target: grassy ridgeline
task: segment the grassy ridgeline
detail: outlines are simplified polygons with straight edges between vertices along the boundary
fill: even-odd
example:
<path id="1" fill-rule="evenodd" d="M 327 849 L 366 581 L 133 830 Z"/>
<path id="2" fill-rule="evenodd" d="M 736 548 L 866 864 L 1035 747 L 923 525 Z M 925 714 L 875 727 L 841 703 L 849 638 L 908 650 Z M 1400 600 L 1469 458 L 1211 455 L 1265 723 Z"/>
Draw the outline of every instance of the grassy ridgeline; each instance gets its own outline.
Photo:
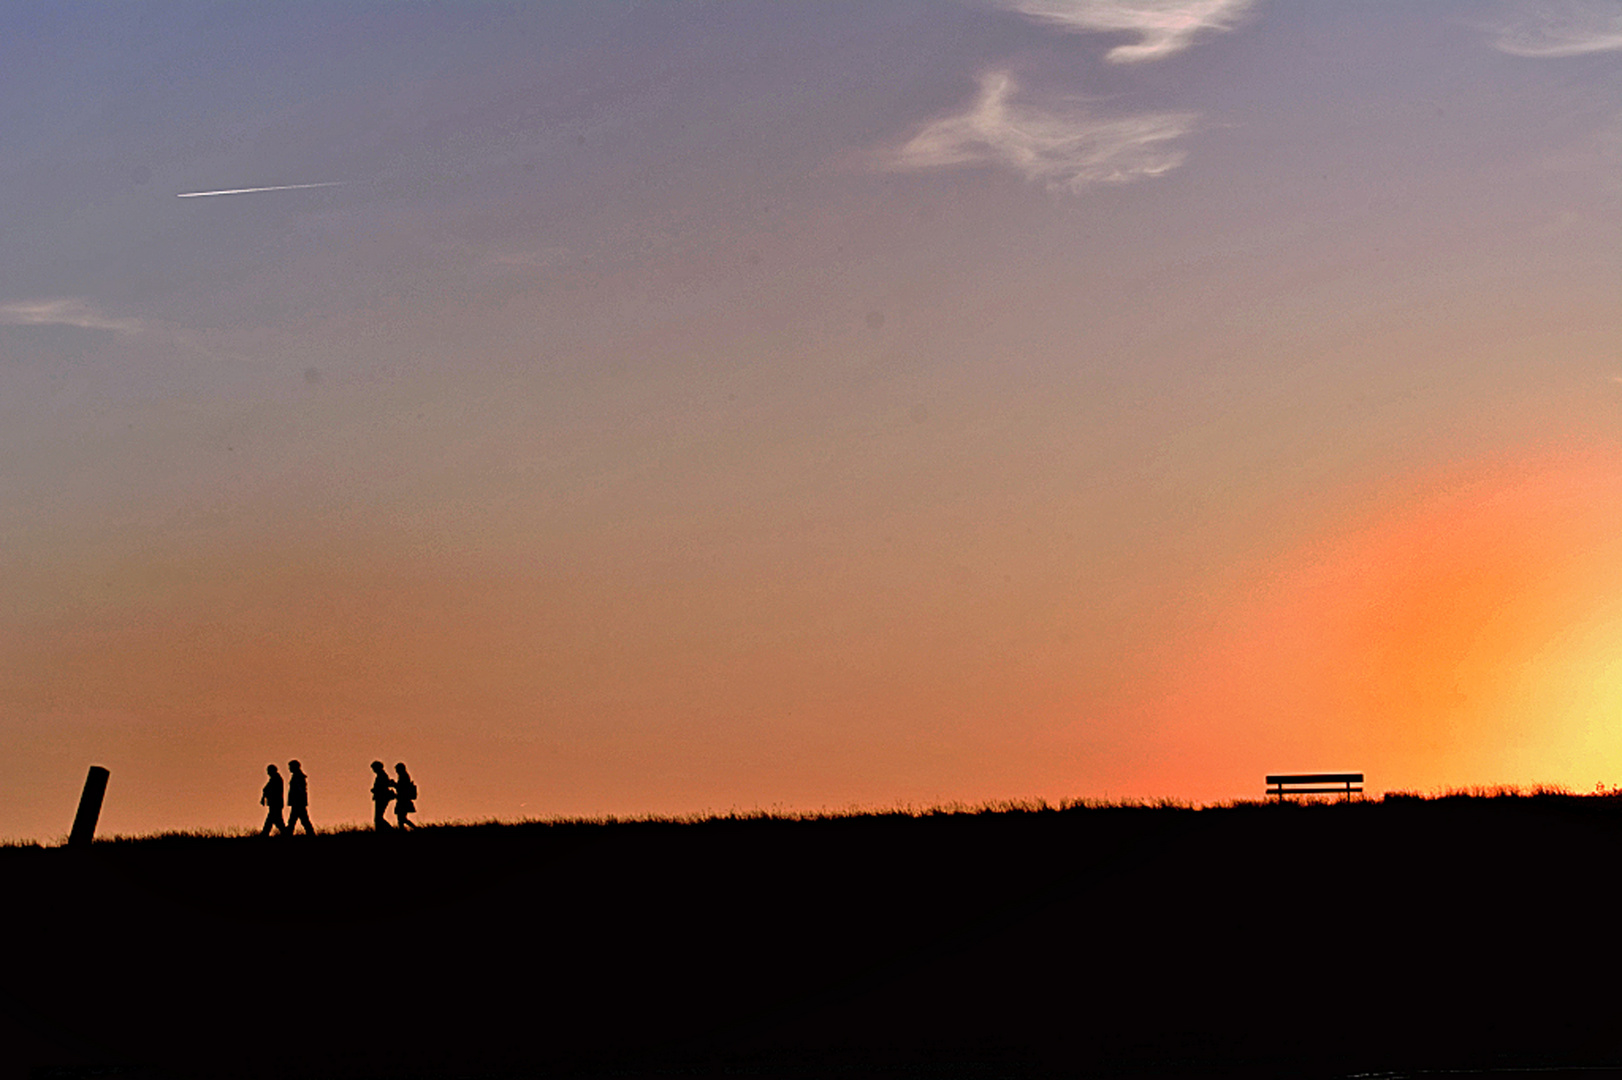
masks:
<path id="1" fill-rule="evenodd" d="M 91 850 L 0 849 L 8 932 L 8 1031 L 22 1069 L 84 1070 L 103 1064 L 189 1074 L 392 1078 L 743 1069 L 745 1075 L 851 1075 L 894 1066 L 915 1075 L 1209 1074 L 1213 1070 L 1304 1076 L 1397 1068 L 1622 1061 L 1612 977 L 1618 962 L 1617 874 L 1622 806 L 1608 798 L 1544 795 L 1402 799 L 1308 806 L 1104 807 L 964 813 L 439 827 L 400 837 L 347 832 L 310 838 L 170 837 L 96 844 Z"/>

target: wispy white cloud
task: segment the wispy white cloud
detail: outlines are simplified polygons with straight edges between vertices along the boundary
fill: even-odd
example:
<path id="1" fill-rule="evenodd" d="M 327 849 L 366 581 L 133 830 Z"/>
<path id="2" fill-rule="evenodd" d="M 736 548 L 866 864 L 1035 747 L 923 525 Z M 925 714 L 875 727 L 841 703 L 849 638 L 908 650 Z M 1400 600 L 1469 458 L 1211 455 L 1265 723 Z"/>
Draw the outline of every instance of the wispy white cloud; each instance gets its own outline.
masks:
<path id="1" fill-rule="evenodd" d="M 0 304 L 0 324 L 43 326 L 66 326 L 127 334 L 141 333 L 146 327 L 139 319 L 105 316 L 86 300 L 78 298 L 52 298 Z"/>
<path id="2" fill-rule="evenodd" d="M 1556 58 L 1622 50 L 1622 3 L 1617 0 L 1545 0 L 1545 2 L 1518 5 L 1499 25 L 1491 29 L 1496 49 L 1513 55 L 1538 58 Z"/>
<path id="3" fill-rule="evenodd" d="M 1161 59 L 1187 49 L 1201 33 L 1230 30 L 1253 4 L 1253 0 L 998 0 L 1003 7 L 1067 31 L 1081 33 L 1134 33 L 1139 41 L 1114 47 L 1105 58 L 1117 64 Z"/>
<path id="4" fill-rule="evenodd" d="M 1120 184 L 1162 174 L 1182 164 L 1186 152 L 1168 144 L 1192 131 L 1196 113 L 1147 113 L 1109 118 L 1096 116 L 1083 103 L 1065 102 L 1053 108 L 1013 102 L 1018 86 L 1008 72 L 983 73 L 977 98 L 965 112 L 930 122 L 906 143 L 884 154 L 883 166 L 897 171 L 989 164 L 1011 168 L 1053 190 L 1079 191 L 1094 184 Z"/>

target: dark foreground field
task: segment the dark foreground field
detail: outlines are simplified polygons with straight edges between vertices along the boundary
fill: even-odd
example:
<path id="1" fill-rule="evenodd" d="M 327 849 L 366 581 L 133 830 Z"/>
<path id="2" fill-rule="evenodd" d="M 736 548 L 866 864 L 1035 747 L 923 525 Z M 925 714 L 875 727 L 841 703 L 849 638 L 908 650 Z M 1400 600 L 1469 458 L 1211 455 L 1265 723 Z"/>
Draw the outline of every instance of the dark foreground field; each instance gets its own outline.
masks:
<path id="1" fill-rule="evenodd" d="M 817 819 L 452 827 L 393 837 L 354 833 L 306 838 L 161 838 L 66 849 L 0 849 L 5 941 L 0 1038 L 14 1075 L 376 1078 L 581 1075 L 762 1076 L 1336 1076 L 1368 1071 L 1611 1064 L 1622 1060 L 1618 1005 L 1621 806 L 1610 799 L 1540 796 L 1203 809 L 1125 808 Z"/>

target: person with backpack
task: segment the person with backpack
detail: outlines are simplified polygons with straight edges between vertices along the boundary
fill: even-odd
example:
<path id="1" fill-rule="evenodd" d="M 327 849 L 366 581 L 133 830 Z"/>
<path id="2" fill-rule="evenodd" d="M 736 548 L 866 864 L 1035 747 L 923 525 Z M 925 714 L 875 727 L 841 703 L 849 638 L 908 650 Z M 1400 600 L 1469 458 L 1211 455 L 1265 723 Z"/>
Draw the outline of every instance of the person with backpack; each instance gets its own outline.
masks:
<path id="1" fill-rule="evenodd" d="M 394 782 L 395 794 L 395 810 L 398 826 L 402 830 L 412 829 L 416 827 L 407 816 L 416 810 L 415 801 L 417 789 L 403 762 L 395 765 L 396 778 Z"/>
<path id="2" fill-rule="evenodd" d="M 395 798 L 394 783 L 390 780 L 381 761 L 375 761 L 370 764 L 375 777 L 371 789 L 371 794 L 374 805 L 374 827 L 376 831 L 387 831 L 392 829 L 385 817 L 387 804 Z"/>
<path id="3" fill-rule="evenodd" d="M 287 782 L 288 823 L 286 829 L 290 836 L 298 824 L 302 823 L 308 835 L 313 835 L 315 831 L 310 821 L 307 810 L 308 803 L 307 778 L 298 760 L 289 760 L 290 775 Z"/>

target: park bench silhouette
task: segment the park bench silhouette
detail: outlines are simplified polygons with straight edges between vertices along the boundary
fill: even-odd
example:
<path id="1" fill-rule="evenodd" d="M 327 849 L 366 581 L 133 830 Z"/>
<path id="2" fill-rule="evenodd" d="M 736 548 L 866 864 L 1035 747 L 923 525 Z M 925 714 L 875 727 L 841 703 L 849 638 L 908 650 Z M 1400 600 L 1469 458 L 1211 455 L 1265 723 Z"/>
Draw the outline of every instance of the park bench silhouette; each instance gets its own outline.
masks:
<path id="1" fill-rule="evenodd" d="M 1266 776 L 1267 795 L 1281 800 L 1287 795 L 1326 794 L 1345 794 L 1362 793 L 1363 773 L 1316 773 L 1312 774 L 1290 774 L 1270 775 Z M 1322 786 L 1331 784 L 1340 786 Z"/>

